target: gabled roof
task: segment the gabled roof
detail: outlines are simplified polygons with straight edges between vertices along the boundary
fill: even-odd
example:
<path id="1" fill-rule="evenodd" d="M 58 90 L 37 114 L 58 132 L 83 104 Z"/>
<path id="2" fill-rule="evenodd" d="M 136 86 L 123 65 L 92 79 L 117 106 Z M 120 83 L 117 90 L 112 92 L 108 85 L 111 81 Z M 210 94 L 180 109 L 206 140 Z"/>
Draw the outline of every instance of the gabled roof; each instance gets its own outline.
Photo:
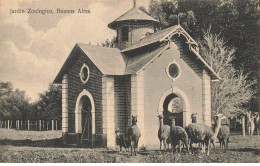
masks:
<path id="1" fill-rule="evenodd" d="M 107 47 L 96 46 L 79 43 L 77 44 L 82 50 L 90 59 L 104 75 L 123 75 L 125 70 L 126 65 L 124 61 L 123 57 L 120 52 L 119 49 L 115 48 L 111 48 Z"/>
<path id="2" fill-rule="evenodd" d="M 135 20 L 150 21 L 155 23 L 159 23 L 159 21 L 155 19 L 138 9 L 139 8 L 134 7 L 119 17 L 109 24 L 108 23 L 108 27 L 112 29 L 116 29 L 116 26 L 118 22 L 124 21 Z"/>
<path id="3" fill-rule="evenodd" d="M 125 53 L 134 50 L 136 50 L 145 46 L 150 45 L 157 42 L 168 41 L 170 41 L 172 36 L 176 34 L 181 35 L 182 35 L 186 38 L 187 42 L 185 43 L 189 44 L 190 51 L 192 51 L 197 57 L 205 66 L 212 74 L 215 78 L 220 79 L 219 75 L 216 73 L 212 67 L 208 65 L 206 61 L 202 58 L 197 50 L 198 50 L 198 45 L 192 37 L 179 25 L 175 26 L 173 26 L 157 32 L 141 40 L 135 44 L 121 51 L 121 53 Z M 193 48 L 194 47 L 196 48 Z"/>
<path id="4" fill-rule="evenodd" d="M 140 41 L 133 45 L 121 51 L 116 48 L 112 48 L 83 44 L 79 43 L 75 45 L 74 49 L 80 49 L 96 66 L 100 70 L 102 74 L 107 75 L 117 75 L 136 74 L 147 66 L 166 49 L 168 48 L 168 43 L 166 46 L 163 41 L 167 41 L 166 44 L 170 41 L 172 36 L 176 34 L 183 35 L 186 39 L 189 46 L 190 51 L 199 59 L 210 72 L 213 78 L 220 79 L 217 73 L 206 62 L 200 55 L 197 48 L 198 45 L 180 25 L 177 25 L 157 32 L 151 35 L 146 37 Z M 59 72 L 54 81 L 54 83 L 61 83 L 63 75 L 67 70 L 72 63 L 74 59 L 77 55 L 72 51 Z M 147 49 L 151 51 L 145 51 L 137 50 L 153 44 L 157 45 L 153 50 Z"/>
<path id="5" fill-rule="evenodd" d="M 76 56 L 74 52 L 73 54 L 73 50 L 78 49 L 80 49 L 85 55 L 89 57 L 89 58 L 96 66 L 101 72 L 102 74 L 107 75 L 124 75 L 126 65 L 124 61 L 123 57 L 119 50 L 115 48 L 111 48 L 98 46 L 89 45 L 80 43 L 77 43 L 74 47 L 68 58 L 66 60 L 56 77 L 53 82 L 56 83 L 61 83 L 63 75 L 64 75 L 73 62 L 73 61 L 77 55 Z"/>

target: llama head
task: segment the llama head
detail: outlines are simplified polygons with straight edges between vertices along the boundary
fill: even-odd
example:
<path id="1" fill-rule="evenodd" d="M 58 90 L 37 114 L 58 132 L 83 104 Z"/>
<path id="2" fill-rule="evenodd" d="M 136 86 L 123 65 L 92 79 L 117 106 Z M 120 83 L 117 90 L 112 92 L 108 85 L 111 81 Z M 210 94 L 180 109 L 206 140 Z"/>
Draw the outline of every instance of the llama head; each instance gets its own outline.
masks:
<path id="1" fill-rule="evenodd" d="M 136 125 L 137 121 L 137 115 L 135 116 L 132 115 L 132 125 Z"/>
<path id="2" fill-rule="evenodd" d="M 161 114 L 157 116 L 159 119 L 163 119 L 163 116 Z"/>
<path id="3" fill-rule="evenodd" d="M 216 120 L 222 121 L 220 120 L 226 119 L 226 116 L 220 113 L 217 114 L 213 117 L 216 117 Z"/>
<path id="4" fill-rule="evenodd" d="M 191 115 L 192 123 L 196 123 L 196 119 L 197 113 L 192 113 Z"/>
<path id="5" fill-rule="evenodd" d="M 115 133 L 119 133 L 119 128 L 116 128 L 115 131 Z"/>

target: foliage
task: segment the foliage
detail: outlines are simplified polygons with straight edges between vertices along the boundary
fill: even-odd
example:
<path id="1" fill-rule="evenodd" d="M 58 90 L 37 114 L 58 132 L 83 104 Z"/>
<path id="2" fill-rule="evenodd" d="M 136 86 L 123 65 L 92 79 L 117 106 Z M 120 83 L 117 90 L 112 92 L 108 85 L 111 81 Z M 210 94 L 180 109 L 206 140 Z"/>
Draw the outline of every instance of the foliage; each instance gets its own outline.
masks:
<path id="1" fill-rule="evenodd" d="M 56 86 L 52 84 L 49 84 L 49 86 L 48 90 L 40 94 L 39 95 L 40 99 L 34 106 L 36 112 L 35 112 L 34 116 L 35 119 L 52 120 L 61 120 L 62 110 L 62 102 L 61 98 L 62 98 L 61 86 Z"/>
<path id="2" fill-rule="evenodd" d="M 260 44 L 259 36 L 260 22 L 260 4 L 258 0 L 179 0 L 151 0 L 148 11 L 151 16 L 159 20 L 161 29 L 178 24 L 179 23 L 196 41 L 201 40 L 205 37 L 204 34 L 203 29 L 208 29 L 210 26 L 212 34 L 219 34 L 218 39 L 223 38 L 226 42 L 224 47 L 237 48 L 235 49 L 226 50 L 228 55 L 228 51 L 232 56 L 227 55 L 230 59 L 224 59 L 232 68 L 226 77 L 231 77 L 231 75 L 235 75 L 243 80 L 245 79 L 249 82 L 236 82 L 242 85 L 256 89 L 258 84 L 254 84 L 256 79 L 260 78 L 259 66 L 260 52 L 259 46 Z M 248 97 L 251 101 L 242 102 L 241 104 L 245 109 L 245 102 L 247 107 L 247 108 L 253 111 L 259 111 L 259 102 L 257 105 L 256 97 L 260 95 L 258 91 L 258 95 L 256 92 L 253 97 Z M 222 70 L 222 68 L 215 67 L 216 70 Z M 240 100 L 236 101 L 240 103 Z M 212 63 L 214 62 L 208 60 Z M 228 105 L 227 109 L 229 109 Z"/>
<path id="3" fill-rule="evenodd" d="M 32 109 L 29 103 L 29 99 L 25 96 L 25 92 L 18 89 L 13 90 L 13 85 L 9 82 L 0 82 L 0 118 L 3 119 L 26 119 L 28 116 L 28 110 Z"/>
<path id="4" fill-rule="evenodd" d="M 219 37 L 219 35 L 214 35 L 209 30 L 205 32 L 203 37 L 204 39 L 200 44 L 201 50 L 201 54 L 208 63 L 214 68 L 216 72 L 222 79 L 218 82 L 212 82 L 211 86 L 212 94 L 211 92 L 212 100 L 212 111 L 215 113 L 222 113 L 230 117 L 240 114 L 245 112 L 246 105 L 250 102 L 253 95 L 255 94 L 256 90 L 252 89 L 253 85 L 255 85 L 257 81 L 248 81 L 248 74 L 244 73 L 243 69 L 239 70 L 235 69 L 231 62 L 234 60 L 235 56 L 234 57 L 235 49 L 233 48 L 229 48 L 224 41 L 224 39 Z"/>

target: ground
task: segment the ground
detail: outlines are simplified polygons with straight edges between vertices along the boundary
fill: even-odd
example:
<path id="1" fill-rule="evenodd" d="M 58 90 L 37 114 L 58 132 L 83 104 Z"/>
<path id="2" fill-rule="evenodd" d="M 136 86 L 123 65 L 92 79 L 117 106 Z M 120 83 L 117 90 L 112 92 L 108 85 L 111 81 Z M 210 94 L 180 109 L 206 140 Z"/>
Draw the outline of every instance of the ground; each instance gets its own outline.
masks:
<path id="1" fill-rule="evenodd" d="M 76 162 L 82 163 L 89 162 L 93 163 L 114 162 L 132 163 L 139 162 L 157 163 L 172 162 L 198 163 L 199 162 L 239 162 L 260 163 L 260 136 L 255 135 L 253 136 L 247 136 L 243 137 L 240 133 L 232 133 L 230 139 L 229 150 L 225 152 L 220 151 L 218 142 L 216 145 L 216 150 L 211 150 L 210 156 L 203 155 L 198 149 L 194 154 L 189 154 L 185 152 L 181 154 L 172 154 L 170 151 L 164 152 L 157 150 L 141 150 L 137 156 L 129 156 L 129 153 L 125 152 L 118 152 L 118 146 L 116 149 L 100 148 L 79 148 L 71 146 L 63 147 L 61 143 L 61 131 L 19 131 L 12 129 L 9 130 L 5 129 L 0 129 L 0 163 L 18 163 L 20 162 L 25 163 L 29 162 L 30 163 L 46 162 L 53 163 L 67 162 L 72 163 Z"/>

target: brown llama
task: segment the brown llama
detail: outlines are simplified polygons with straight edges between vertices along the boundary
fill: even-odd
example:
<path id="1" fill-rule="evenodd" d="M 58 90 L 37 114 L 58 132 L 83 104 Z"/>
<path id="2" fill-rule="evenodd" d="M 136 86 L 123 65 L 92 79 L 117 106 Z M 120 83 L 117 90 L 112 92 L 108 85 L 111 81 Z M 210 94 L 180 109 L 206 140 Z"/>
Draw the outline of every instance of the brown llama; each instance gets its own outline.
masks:
<path id="1" fill-rule="evenodd" d="M 133 154 L 133 149 L 134 151 L 135 156 L 136 156 L 136 152 L 138 149 L 138 143 L 139 139 L 141 136 L 141 132 L 138 127 L 137 124 L 137 116 L 133 116 L 132 114 L 132 124 L 128 129 L 128 135 L 130 143 L 131 151 L 131 157 Z"/>
<path id="2" fill-rule="evenodd" d="M 170 126 L 168 125 L 163 125 L 163 117 L 164 116 L 161 115 L 157 116 L 159 119 L 159 126 L 158 133 L 158 137 L 160 141 L 160 149 L 161 151 L 162 143 L 163 141 L 164 147 L 165 152 L 166 150 L 166 143 L 168 142 L 167 140 L 169 139 L 170 133 Z M 168 146 L 169 148 L 169 143 Z"/>
<path id="3" fill-rule="evenodd" d="M 214 132 L 210 127 L 204 124 L 193 123 L 188 125 L 186 128 L 187 133 L 191 141 L 190 143 L 190 147 L 193 152 L 192 144 L 195 143 L 201 143 L 202 147 L 202 152 L 205 153 L 206 153 L 206 146 L 208 146 L 207 156 L 208 154 L 209 156 L 210 148 L 210 143 L 212 143 L 215 148 L 215 141 L 221 127 L 221 120 L 226 118 L 223 114 L 220 114 L 216 115 L 218 118 L 216 127 Z"/>
<path id="4" fill-rule="evenodd" d="M 130 143 L 130 142 L 126 136 L 125 138 L 125 135 L 120 133 L 119 129 L 116 129 L 115 134 L 116 132 L 116 141 L 117 145 L 121 146 L 120 147 L 120 151 L 122 151 L 122 147 L 124 147 L 126 151 L 129 151 Z"/>
<path id="5" fill-rule="evenodd" d="M 183 128 L 179 126 L 175 126 L 175 117 L 172 118 L 172 123 L 170 127 L 170 135 L 172 147 L 172 151 L 173 153 L 176 152 L 176 146 L 179 145 L 179 150 L 181 154 L 182 147 L 181 144 L 182 142 L 186 147 L 188 153 L 190 153 L 189 149 L 188 140 L 188 136 L 186 132 Z"/>

